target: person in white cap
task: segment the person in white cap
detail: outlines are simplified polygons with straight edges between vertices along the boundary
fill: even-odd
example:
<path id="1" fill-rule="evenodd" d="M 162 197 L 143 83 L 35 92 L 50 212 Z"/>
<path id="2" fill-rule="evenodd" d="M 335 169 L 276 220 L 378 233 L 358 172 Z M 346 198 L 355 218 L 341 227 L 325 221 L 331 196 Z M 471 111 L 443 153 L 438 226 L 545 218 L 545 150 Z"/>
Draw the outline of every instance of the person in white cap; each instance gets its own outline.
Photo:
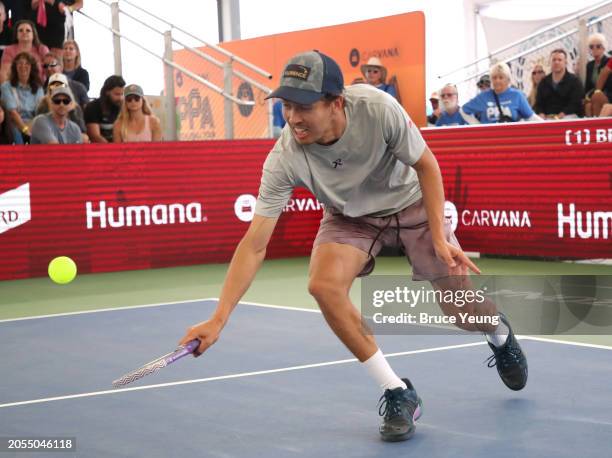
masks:
<path id="1" fill-rule="evenodd" d="M 50 96 L 50 113 L 35 116 L 32 127 L 31 144 L 78 144 L 83 142 L 80 129 L 77 124 L 68 119 L 68 115 L 70 108 L 75 98 L 69 88 L 60 85 L 52 90 Z"/>
<path id="2" fill-rule="evenodd" d="M 57 57 L 57 55 L 53 53 L 49 53 L 44 56 L 43 67 L 47 78 L 44 85 L 45 90 L 53 77 L 57 78 L 60 74 L 63 78 L 59 80 L 66 84 L 71 90 L 74 95 L 76 103 L 82 108 L 89 102 L 89 98 L 86 87 L 81 83 L 73 80 L 63 74 L 63 64 L 61 59 Z"/>
<path id="3" fill-rule="evenodd" d="M 367 83 L 372 85 L 383 91 L 388 93 L 397 99 L 398 98 L 396 89 L 394 85 L 386 83 L 387 77 L 387 70 L 378 57 L 371 57 L 366 64 L 361 66 L 361 71 L 366 79 Z"/>
<path id="4" fill-rule="evenodd" d="M 69 81 L 65 74 L 59 73 L 54 73 L 49 78 L 45 95 L 40 101 L 36 110 L 36 115 L 49 113 L 51 108 L 51 104 L 50 96 L 53 89 L 57 87 L 69 87 L 73 95 L 74 93 L 69 85 Z M 69 119 L 78 125 L 82 133 L 84 143 L 88 143 L 89 139 L 86 133 L 86 129 L 83 110 L 79 104 L 74 101 L 69 107 Z"/>

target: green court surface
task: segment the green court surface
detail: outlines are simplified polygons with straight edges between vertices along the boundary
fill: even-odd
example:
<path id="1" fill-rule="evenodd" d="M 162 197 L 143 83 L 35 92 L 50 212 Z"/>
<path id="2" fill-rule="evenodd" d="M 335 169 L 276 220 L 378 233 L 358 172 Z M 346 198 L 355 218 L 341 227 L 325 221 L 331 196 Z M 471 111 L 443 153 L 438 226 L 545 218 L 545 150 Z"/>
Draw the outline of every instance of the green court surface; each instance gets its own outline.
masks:
<path id="1" fill-rule="evenodd" d="M 226 264 L 213 264 L 150 270 L 130 271 L 100 274 L 80 275 L 69 285 L 56 285 L 48 277 L 0 282 L 0 319 L 7 319 L 91 310 L 183 301 L 197 299 L 218 297 L 227 266 Z M 308 258 L 292 258 L 266 261 L 243 301 L 304 308 L 317 308 L 315 301 L 307 292 Z M 485 275 L 612 275 L 612 266 L 605 265 L 481 258 L 474 260 Z M 410 271 L 410 266 L 403 257 L 378 257 L 376 266 L 375 275 L 407 275 Z M 612 346 L 612 336 L 563 336 L 562 339 Z M 357 304 L 359 299 L 360 285 L 357 280 L 351 294 Z"/>

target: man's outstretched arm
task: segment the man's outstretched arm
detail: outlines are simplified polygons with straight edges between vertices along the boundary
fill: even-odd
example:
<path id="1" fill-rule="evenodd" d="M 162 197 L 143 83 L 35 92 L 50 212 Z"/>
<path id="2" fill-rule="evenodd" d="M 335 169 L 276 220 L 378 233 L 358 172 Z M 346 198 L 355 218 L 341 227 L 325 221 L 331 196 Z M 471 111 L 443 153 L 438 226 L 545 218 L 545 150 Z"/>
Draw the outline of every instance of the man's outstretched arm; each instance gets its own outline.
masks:
<path id="1" fill-rule="evenodd" d="M 248 289 L 261 265 L 265 257 L 266 249 L 277 222 L 278 218 L 271 218 L 255 215 L 246 233 L 236 248 L 226 275 L 217 307 L 212 316 L 207 320 L 197 324 L 188 329 L 184 337 L 180 341 L 181 346 L 194 339 L 199 339 L 201 344 L 194 354 L 199 355 L 216 342 L 221 331 L 227 322 L 231 313 L 236 305 Z"/>

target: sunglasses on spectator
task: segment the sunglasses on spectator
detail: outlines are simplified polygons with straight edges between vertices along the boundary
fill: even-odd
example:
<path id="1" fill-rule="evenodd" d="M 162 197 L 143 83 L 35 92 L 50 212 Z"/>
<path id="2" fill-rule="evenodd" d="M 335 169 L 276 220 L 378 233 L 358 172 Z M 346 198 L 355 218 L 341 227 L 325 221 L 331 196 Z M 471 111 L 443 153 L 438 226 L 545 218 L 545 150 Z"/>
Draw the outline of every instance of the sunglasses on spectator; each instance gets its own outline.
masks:
<path id="1" fill-rule="evenodd" d="M 53 104 L 58 105 L 62 104 L 67 105 L 71 104 L 71 100 L 67 98 L 53 98 L 52 100 Z"/>
<path id="2" fill-rule="evenodd" d="M 542 74 L 546 73 L 542 70 L 534 70 L 533 72 L 532 70 L 532 75 L 541 74 Z"/>
<path id="3" fill-rule="evenodd" d="M 444 93 L 440 94 L 440 97 L 443 98 L 449 98 L 453 96 L 457 95 L 457 93 Z"/>
<path id="4" fill-rule="evenodd" d="M 45 69 L 47 69 L 51 67 L 55 67 L 59 64 L 56 62 L 52 63 L 44 64 L 43 67 Z"/>
<path id="5" fill-rule="evenodd" d="M 591 49 L 595 49 L 604 48 L 603 44 L 590 44 L 589 47 Z"/>
<path id="6" fill-rule="evenodd" d="M 366 70 L 368 71 L 366 72 L 371 73 L 379 73 L 379 69 L 376 69 L 370 68 Z"/>
<path id="7" fill-rule="evenodd" d="M 141 97 L 138 95 L 129 95 L 125 97 L 126 102 L 130 102 L 135 101 L 137 102 L 140 101 Z"/>

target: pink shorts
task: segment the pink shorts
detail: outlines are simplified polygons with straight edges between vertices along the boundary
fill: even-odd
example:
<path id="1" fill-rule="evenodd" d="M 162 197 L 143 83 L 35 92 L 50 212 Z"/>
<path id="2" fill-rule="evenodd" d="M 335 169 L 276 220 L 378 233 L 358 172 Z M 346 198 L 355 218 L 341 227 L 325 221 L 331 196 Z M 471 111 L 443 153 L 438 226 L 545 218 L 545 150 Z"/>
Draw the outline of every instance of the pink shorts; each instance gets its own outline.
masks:
<path id="1" fill-rule="evenodd" d="M 347 217 L 334 208 L 326 208 L 313 247 L 326 243 L 335 243 L 348 244 L 369 254 L 369 258 L 359 276 L 369 275 L 374 270 L 375 258 L 383 246 L 394 247 L 402 247 L 413 268 L 413 280 L 433 280 L 451 275 L 447 264 L 437 258 L 434 249 L 426 212 L 422 199 L 395 214 L 384 217 Z M 450 220 L 446 218 L 444 228 L 447 241 L 456 246 L 460 246 L 452 230 Z"/>

